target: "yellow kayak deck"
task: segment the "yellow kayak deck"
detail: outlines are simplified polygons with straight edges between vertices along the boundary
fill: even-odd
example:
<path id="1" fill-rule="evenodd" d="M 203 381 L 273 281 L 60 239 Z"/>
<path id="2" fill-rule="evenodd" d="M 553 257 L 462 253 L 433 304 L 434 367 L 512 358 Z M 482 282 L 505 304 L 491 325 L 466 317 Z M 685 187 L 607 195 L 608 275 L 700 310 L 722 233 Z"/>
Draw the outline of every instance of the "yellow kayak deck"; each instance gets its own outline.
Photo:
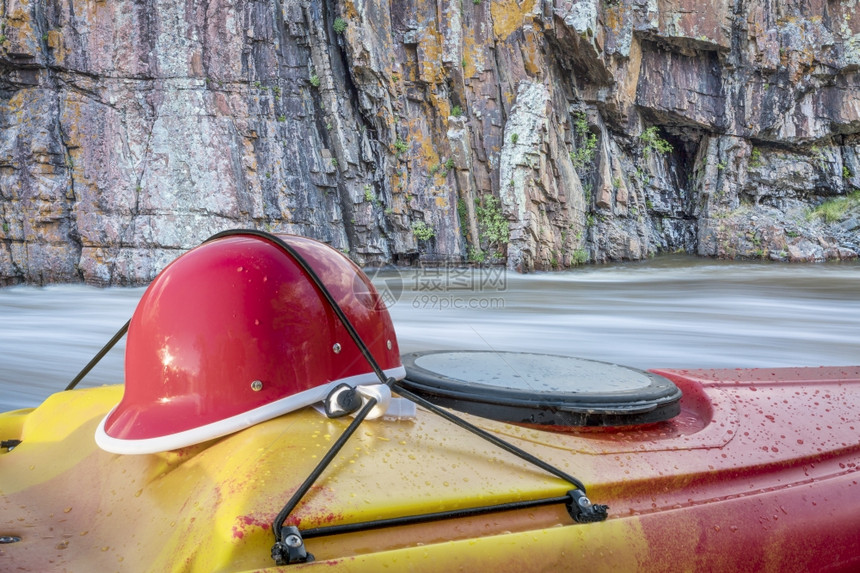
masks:
<path id="1" fill-rule="evenodd" d="M 305 541 L 316 562 L 286 567 L 299 570 L 336 565 L 343 570 L 516 571 L 581 569 L 591 571 L 733 570 L 813 570 L 825 564 L 835 571 L 860 564 L 860 492 L 857 396 L 860 389 L 860 370 L 846 376 L 814 379 L 818 399 L 804 407 L 805 420 L 821 418 L 816 433 L 790 416 L 774 415 L 774 405 L 794 397 L 799 381 L 776 383 L 766 373 L 730 383 L 708 380 L 704 373 L 662 371 L 684 389 L 681 415 L 673 421 L 635 430 L 557 434 L 469 417 L 471 421 L 584 481 L 591 501 L 610 505 L 610 518 L 602 523 L 575 524 L 562 504 L 430 523 L 309 539 Z M 37 408 L 0 414 L 0 439 L 21 439 L 13 450 L 0 449 L 0 536 L 20 536 L 19 542 L 0 545 L 0 569 L 14 571 L 256 571 L 272 567 L 272 520 L 350 421 L 332 420 L 307 407 L 226 437 L 177 451 L 148 455 L 115 455 L 96 448 L 93 437 L 98 422 L 121 398 L 122 386 L 59 392 Z M 572 486 L 419 408 L 415 420 L 366 420 L 287 520 L 301 529 L 564 495 Z M 826 546 L 830 561 L 820 561 Z"/>

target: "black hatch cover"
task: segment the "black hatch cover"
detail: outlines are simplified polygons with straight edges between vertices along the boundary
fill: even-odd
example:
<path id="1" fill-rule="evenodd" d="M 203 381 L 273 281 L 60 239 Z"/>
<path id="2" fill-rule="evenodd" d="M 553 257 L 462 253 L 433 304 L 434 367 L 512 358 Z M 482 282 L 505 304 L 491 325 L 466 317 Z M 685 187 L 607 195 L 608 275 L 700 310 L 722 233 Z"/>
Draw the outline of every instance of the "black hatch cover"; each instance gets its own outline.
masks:
<path id="1" fill-rule="evenodd" d="M 665 421 L 679 414 L 681 391 L 669 379 L 647 372 L 614 364 L 564 356 L 532 353 L 480 351 L 433 351 L 407 354 L 401 357 L 407 376 L 400 384 L 435 404 L 482 417 L 510 423 L 561 427 L 625 426 Z"/>

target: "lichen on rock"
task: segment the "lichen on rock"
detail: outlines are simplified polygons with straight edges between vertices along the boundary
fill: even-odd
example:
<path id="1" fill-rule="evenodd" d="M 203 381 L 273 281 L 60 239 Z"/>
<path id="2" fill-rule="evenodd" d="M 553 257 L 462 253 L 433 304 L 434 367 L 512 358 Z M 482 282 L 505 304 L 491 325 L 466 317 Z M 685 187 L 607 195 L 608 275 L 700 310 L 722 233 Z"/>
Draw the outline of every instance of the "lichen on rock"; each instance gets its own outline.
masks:
<path id="1" fill-rule="evenodd" d="M 0 27 L 0 284 L 82 281 L 99 285 L 146 283 L 173 258 L 219 230 L 244 227 L 307 235 L 330 243 L 361 264 L 413 264 L 441 258 L 465 263 L 492 260 L 522 271 L 563 268 L 589 261 L 639 259 L 661 252 L 803 261 L 853 258 L 860 252 L 859 208 L 851 201 L 830 217 L 810 216 L 817 206 L 855 194 L 860 186 L 860 16 L 857 1 L 597 0 L 412 1 L 290 0 L 274 3 L 212 1 L 202 5 L 155 0 L 76 3 L 12 0 L 2 3 Z M 488 243 L 479 218 L 489 204 L 507 221 L 508 240 Z M 655 152 L 641 136 L 654 133 L 667 144 Z M 419 221 L 434 233 L 418 240 L 413 230 Z"/>

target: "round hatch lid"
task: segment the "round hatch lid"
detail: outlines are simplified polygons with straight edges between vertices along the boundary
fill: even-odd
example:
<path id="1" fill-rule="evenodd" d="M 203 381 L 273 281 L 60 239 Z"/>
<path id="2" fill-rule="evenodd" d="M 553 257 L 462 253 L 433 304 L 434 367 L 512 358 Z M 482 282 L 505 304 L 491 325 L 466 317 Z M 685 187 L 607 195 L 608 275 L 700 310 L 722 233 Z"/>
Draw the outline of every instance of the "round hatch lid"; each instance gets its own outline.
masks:
<path id="1" fill-rule="evenodd" d="M 470 351 L 432 351 L 407 354 L 401 357 L 406 370 L 406 378 L 399 383 L 437 405 L 495 420 L 519 424 L 564 427 L 604 426 L 624 426 L 665 421 L 679 414 L 681 391 L 668 379 L 648 372 L 613 364 L 565 356 L 514 352 Z"/>

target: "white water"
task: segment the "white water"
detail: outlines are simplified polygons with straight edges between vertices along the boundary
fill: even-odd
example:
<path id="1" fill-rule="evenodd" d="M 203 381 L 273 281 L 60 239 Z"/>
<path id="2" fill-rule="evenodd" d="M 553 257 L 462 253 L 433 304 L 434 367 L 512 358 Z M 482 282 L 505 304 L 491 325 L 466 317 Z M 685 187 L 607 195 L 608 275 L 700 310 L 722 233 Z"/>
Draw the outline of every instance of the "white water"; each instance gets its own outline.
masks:
<path id="1" fill-rule="evenodd" d="M 723 262 L 683 257 L 664 257 L 645 262 L 581 268 L 569 272 L 517 275 L 496 269 L 484 277 L 470 271 L 427 272 L 413 271 L 379 273 L 374 282 L 399 299 L 390 307 L 402 352 L 435 349 L 523 350 L 577 356 L 643 368 L 666 367 L 738 367 L 860 364 L 860 264 L 797 265 Z M 100 289 L 78 286 L 0 288 L 0 411 L 33 406 L 65 386 L 130 316 L 144 289 Z M 85 379 L 82 386 L 122 382 L 123 340 Z"/>

